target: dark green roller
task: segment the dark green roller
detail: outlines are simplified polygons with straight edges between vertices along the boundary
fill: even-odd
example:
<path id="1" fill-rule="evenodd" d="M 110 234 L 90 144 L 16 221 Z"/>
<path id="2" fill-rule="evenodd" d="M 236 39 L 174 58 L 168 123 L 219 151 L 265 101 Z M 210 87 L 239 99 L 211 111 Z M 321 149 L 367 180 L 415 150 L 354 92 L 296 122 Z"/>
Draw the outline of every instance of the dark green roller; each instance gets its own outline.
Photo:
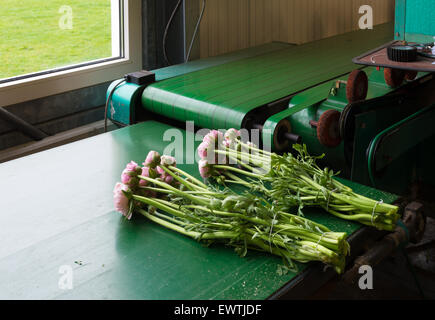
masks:
<path id="1" fill-rule="evenodd" d="M 254 109 L 339 76 L 347 73 L 356 68 L 351 59 L 369 48 L 373 48 L 391 40 L 393 32 L 391 24 L 377 25 L 374 30 L 360 30 L 298 46 L 289 47 L 274 51 L 212 67 L 158 82 L 146 88 L 142 97 L 142 104 L 148 110 L 181 121 L 194 121 L 199 127 L 224 129 L 233 127 L 240 128 L 247 113 Z"/>

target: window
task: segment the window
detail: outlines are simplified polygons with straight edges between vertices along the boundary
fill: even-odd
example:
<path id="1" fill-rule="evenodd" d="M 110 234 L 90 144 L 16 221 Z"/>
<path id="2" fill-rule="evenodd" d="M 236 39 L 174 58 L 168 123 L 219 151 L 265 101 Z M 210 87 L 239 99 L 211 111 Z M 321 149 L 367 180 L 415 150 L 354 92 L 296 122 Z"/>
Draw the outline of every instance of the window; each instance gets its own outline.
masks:
<path id="1" fill-rule="evenodd" d="M 113 80 L 122 76 L 126 73 L 141 69 L 141 1 L 135 0 L 20 0 L 0 0 L 0 106 L 8 105 Z"/>

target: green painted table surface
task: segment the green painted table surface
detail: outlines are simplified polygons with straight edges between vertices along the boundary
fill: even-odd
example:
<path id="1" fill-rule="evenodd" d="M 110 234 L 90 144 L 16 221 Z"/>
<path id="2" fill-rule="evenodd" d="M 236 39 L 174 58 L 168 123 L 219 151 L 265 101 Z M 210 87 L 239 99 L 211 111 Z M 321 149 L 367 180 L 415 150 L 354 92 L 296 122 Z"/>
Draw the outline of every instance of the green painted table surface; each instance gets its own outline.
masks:
<path id="1" fill-rule="evenodd" d="M 180 121 L 194 121 L 199 127 L 208 128 L 240 128 L 246 115 L 254 109 L 350 72 L 358 67 L 352 62 L 352 58 L 371 48 L 379 46 L 393 39 L 393 24 L 384 24 L 375 26 L 374 30 L 360 30 L 296 46 L 290 46 L 207 68 L 185 74 L 152 84 L 145 89 L 142 96 L 142 106 L 152 112 L 170 117 Z"/>
<path id="2" fill-rule="evenodd" d="M 241 258 L 230 248 L 222 246 L 205 247 L 191 239 L 160 227 L 139 216 L 127 221 L 113 210 L 112 197 L 113 186 L 120 178 L 120 174 L 126 163 L 132 160 L 141 163 L 150 149 L 162 152 L 169 142 L 163 142 L 163 133 L 172 127 L 156 122 L 150 121 L 60 147 L 0 165 L 0 192 L 2 204 L 0 215 L 0 299 L 265 299 L 294 278 L 296 274 L 277 275 L 277 267 L 282 261 L 270 255 L 250 252 L 246 258 Z M 305 213 L 308 217 L 325 224 L 334 230 L 351 233 L 361 227 L 357 224 L 344 222 L 317 210 Z M 58 269 L 65 264 L 73 269 L 73 290 L 60 290 L 58 284 L 61 275 Z M 347 183 L 359 193 L 389 202 L 395 200 L 394 196 L 352 183 Z M 196 164 L 179 166 L 198 176 Z M 192 162 L 194 157 L 192 150 L 185 150 L 186 160 Z M 301 272 L 308 265 L 300 265 Z"/>

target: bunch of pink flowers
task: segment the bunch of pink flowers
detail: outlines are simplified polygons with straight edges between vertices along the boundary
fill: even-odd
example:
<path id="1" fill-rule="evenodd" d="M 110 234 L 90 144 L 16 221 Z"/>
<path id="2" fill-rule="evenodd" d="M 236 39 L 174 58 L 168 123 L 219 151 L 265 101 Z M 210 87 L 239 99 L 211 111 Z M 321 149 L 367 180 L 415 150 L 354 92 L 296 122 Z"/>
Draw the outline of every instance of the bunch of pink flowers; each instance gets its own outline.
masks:
<path id="1" fill-rule="evenodd" d="M 262 198 L 251 193 L 239 194 L 230 189 L 221 190 L 209 186 L 177 167 L 175 159 L 169 156 L 162 156 L 154 151 L 150 151 L 142 167 L 131 161 L 122 172 L 121 181 L 114 187 L 114 203 L 116 210 L 129 220 L 135 212 L 159 225 L 200 241 L 218 242 L 235 247 L 236 252 L 244 256 L 249 248 L 273 254 L 282 257 L 289 268 L 295 269 L 294 260 L 302 262 L 321 261 L 334 267 L 338 272 L 342 272 L 348 249 L 345 233 L 336 233 L 321 225 L 301 217 L 279 211 Z M 224 136 L 213 130 L 204 140 L 207 152 L 213 149 L 211 156 L 222 146 L 226 146 L 221 151 L 228 150 L 231 143 L 237 148 L 240 135 L 238 131 L 231 131 Z M 226 141 L 219 142 L 222 137 Z M 228 159 L 228 155 L 223 154 Z"/>
<path id="2" fill-rule="evenodd" d="M 173 176 L 167 173 L 164 168 L 171 167 L 176 167 L 176 158 L 169 156 L 161 156 L 157 151 L 150 151 L 143 163 L 143 167 L 139 166 L 136 162 L 132 161 L 128 163 L 121 175 L 121 181 L 116 184 L 113 191 L 114 195 L 114 203 L 116 210 L 124 215 L 127 219 L 131 219 L 133 209 L 131 200 L 128 196 L 129 194 L 134 193 L 143 196 L 149 196 L 154 197 L 158 196 L 157 192 L 151 188 L 147 188 L 152 185 L 149 180 L 144 179 L 148 178 L 163 182 L 169 185 L 177 186 L 179 182 L 175 181 Z"/>
<path id="3" fill-rule="evenodd" d="M 211 177 L 227 179 L 234 179 L 234 173 L 240 173 L 242 168 L 252 171 L 257 170 L 250 164 L 254 164 L 259 168 L 267 168 L 270 164 L 270 156 L 271 154 L 258 148 L 255 144 L 249 141 L 245 143 L 242 140 L 241 131 L 233 128 L 231 128 L 224 133 L 214 130 L 204 137 L 203 141 L 198 148 L 198 154 L 201 160 L 198 163 L 199 172 L 205 180 Z"/>
<path id="4" fill-rule="evenodd" d="M 327 168 L 321 168 L 316 164 L 316 160 L 324 156 L 314 157 L 309 155 L 306 145 L 293 144 L 295 154 L 287 153 L 280 155 L 259 148 L 251 142 L 244 143 L 240 136 L 240 131 L 233 129 L 229 129 L 224 136 L 225 141 L 212 148 L 207 136 L 201 145 L 200 156 L 205 154 L 201 151 L 207 146 L 207 159 L 203 158 L 199 163 L 199 172 L 203 178 L 213 178 L 217 183 L 226 185 L 235 184 L 249 188 L 253 192 L 259 192 L 270 202 L 286 211 L 296 210 L 301 216 L 303 207 L 321 207 L 331 214 L 342 219 L 357 221 L 363 224 L 390 231 L 395 229 L 397 222 L 400 217 L 397 206 L 390 205 L 355 193 L 352 189 L 344 185 L 335 179 L 335 173 Z M 217 156 L 224 157 L 230 161 L 224 164 L 211 162 L 209 159 Z"/>

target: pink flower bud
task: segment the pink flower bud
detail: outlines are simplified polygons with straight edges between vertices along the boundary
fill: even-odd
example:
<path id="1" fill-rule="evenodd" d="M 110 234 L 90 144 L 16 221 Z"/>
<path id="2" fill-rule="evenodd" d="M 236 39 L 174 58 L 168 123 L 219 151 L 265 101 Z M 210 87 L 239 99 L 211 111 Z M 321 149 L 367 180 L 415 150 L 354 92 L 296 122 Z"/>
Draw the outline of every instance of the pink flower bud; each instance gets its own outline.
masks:
<path id="1" fill-rule="evenodd" d="M 150 171 L 153 170 L 148 167 L 144 167 L 143 166 L 141 175 L 145 177 L 150 177 Z"/>
<path id="2" fill-rule="evenodd" d="M 143 167 L 142 170 L 141 176 L 148 177 L 150 177 L 150 170 L 153 170 L 148 167 Z M 139 185 L 143 187 L 148 185 L 149 182 L 146 180 L 141 179 L 139 182 Z"/>
<path id="3" fill-rule="evenodd" d="M 164 155 L 164 156 L 161 157 L 160 165 L 165 167 L 172 166 L 176 167 L 176 159 L 173 157 Z"/>
<path id="4" fill-rule="evenodd" d="M 233 128 L 227 130 L 225 134 L 225 140 L 232 142 L 240 138 L 241 134 L 241 132 L 240 131 Z"/>
<path id="5" fill-rule="evenodd" d="M 237 149 L 237 145 L 235 141 L 233 140 L 225 140 L 223 143 L 224 150 L 226 148 L 227 148 L 231 150 L 235 150 Z"/>
<path id="6" fill-rule="evenodd" d="M 138 164 L 136 162 L 132 161 L 128 164 L 127 165 L 125 170 L 131 172 L 135 172 L 140 168 Z"/>
<path id="7" fill-rule="evenodd" d="M 132 215 L 132 213 L 129 214 L 130 201 L 124 193 L 123 191 L 127 192 L 131 192 L 130 191 L 129 187 L 121 183 L 117 183 L 115 186 L 113 191 L 114 195 L 114 203 L 115 209 L 126 217 L 130 220 Z"/>
<path id="8" fill-rule="evenodd" d="M 170 175 L 168 175 L 164 177 L 164 182 L 168 184 L 171 184 L 174 180 L 174 178 Z"/>
<path id="9" fill-rule="evenodd" d="M 158 167 L 157 165 L 156 170 L 159 175 L 163 175 L 167 173 L 159 166 Z"/>
<path id="10" fill-rule="evenodd" d="M 150 151 L 147 156 L 145 161 L 143 164 L 144 166 L 148 166 L 152 168 L 154 168 L 160 163 L 161 159 L 161 157 L 159 153 L 155 151 Z"/>
<path id="11" fill-rule="evenodd" d="M 200 174 L 202 178 L 206 179 L 210 177 L 211 177 L 212 169 L 207 160 L 203 159 L 199 161 L 198 165 Z"/>
<path id="12" fill-rule="evenodd" d="M 129 185 L 131 178 L 132 180 L 132 176 L 130 176 L 130 174 L 124 170 L 121 176 L 121 181 L 122 183 L 127 185 L 128 183 Z"/>
<path id="13" fill-rule="evenodd" d="M 209 145 L 217 147 L 215 146 L 217 146 L 225 140 L 223 135 L 222 132 L 215 130 L 213 130 L 210 132 L 204 137 L 203 142 L 205 142 L 209 143 Z"/>
<path id="14" fill-rule="evenodd" d="M 138 164 L 133 161 L 131 161 L 122 172 L 121 179 L 122 183 L 132 188 L 136 187 L 138 182 L 137 175 L 141 173 L 141 168 Z"/>
<path id="15" fill-rule="evenodd" d="M 161 166 L 158 166 L 156 169 L 157 173 L 160 175 L 159 177 L 162 181 L 166 183 L 171 184 L 173 180 L 173 177 L 165 171 L 164 170 Z"/>
<path id="16" fill-rule="evenodd" d="M 198 154 L 201 159 L 206 159 L 208 156 L 208 154 L 210 151 L 213 152 L 212 148 L 209 142 L 205 141 L 204 141 L 199 145 L 198 150 Z"/>

